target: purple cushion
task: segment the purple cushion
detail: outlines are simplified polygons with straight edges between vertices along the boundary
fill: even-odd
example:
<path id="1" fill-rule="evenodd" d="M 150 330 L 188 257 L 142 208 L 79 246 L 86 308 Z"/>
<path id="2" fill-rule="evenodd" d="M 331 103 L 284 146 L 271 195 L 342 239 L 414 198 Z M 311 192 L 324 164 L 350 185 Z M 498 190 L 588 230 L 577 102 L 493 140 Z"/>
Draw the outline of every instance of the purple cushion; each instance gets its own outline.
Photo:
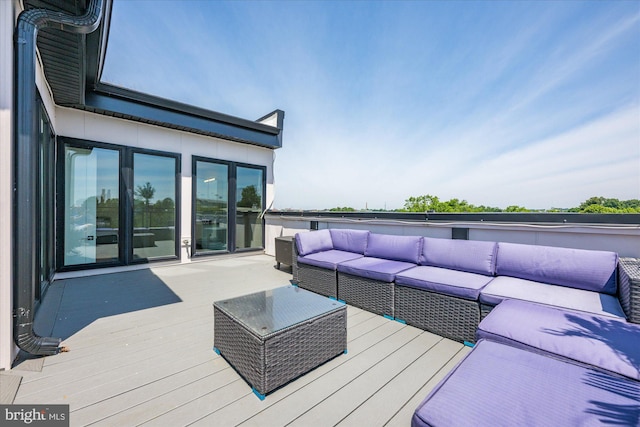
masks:
<path id="1" fill-rule="evenodd" d="M 423 265 L 446 268 L 492 276 L 495 272 L 495 265 L 497 246 L 495 242 L 474 241 L 432 238 L 424 237 L 422 253 L 420 264 Z"/>
<path id="2" fill-rule="evenodd" d="M 539 303 L 601 315 L 626 318 L 617 298 L 613 296 L 585 290 L 547 284 L 521 279 L 504 276 L 497 276 L 480 292 L 480 302 L 490 305 L 496 305 L 507 299 L 514 299 Z"/>
<path id="3" fill-rule="evenodd" d="M 337 269 L 340 272 L 389 283 L 394 281 L 396 274 L 415 266 L 415 264 L 405 262 L 369 257 L 365 257 L 349 261 L 338 264 Z"/>
<path id="4" fill-rule="evenodd" d="M 330 229 L 330 231 L 334 249 L 349 252 L 357 253 L 364 255 L 367 243 L 367 240 L 370 232 L 366 230 L 335 229 L 334 229 Z"/>
<path id="5" fill-rule="evenodd" d="M 505 243 L 498 243 L 498 248 L 496 266 L 497 274 L 581 289 L 607 293 L 612 295 L 616 294 L 616 268 L 619 256 L 613 252 L 585 250 L 565 248 Z"/>
<path id="6" fill-rule="evenodd" d="M 365 252 L 365 256 L 413 263 L 418 264 L 421 251 L 422 238 L 417 236 L 406 236 L 390 235 L 370 233 L 368 239 L 367 246 Z"/>
<path id="7" fill-rule="evenodd" d="M 640 326 L 618 319 L 559 309 L 544 305 L 514 300 L 506 300 L 496 307 L 478 326 L 477 335 L 478 339 L 484 338 L 527 349 L 533 348 L 599 367 L 640 381 Z"/>
<path id="8" fill-rule="evenodd" d="M 320 252 L 298 257 L 298 262 L 300 263 L 328 269 L 335 271 L 338 263 L 363 257 L 363 255 L 354 253 L 337 250 L 330 250 L 326 251 Z"/>
<path id="9" fill-rule="evenodd" d="M 640 393 L 640 382 L 613 375 L 490 341 L 482 340 L 475 347 L 436 387 L 416 409 L 412 421 L 412 427 L 425 426 L 583 426 L 606 425 L 638 425 L 638 397 Z"/>
<path id="10" fill-rule="evenodd" d="M 395 284 L 414 288 L 427 290 L 471 300 L 477 300 L 481 289 L 494 278 L 488 276 L 436 267 L 424 266 L 417 266 L 396 275 Z"/>
<path id="11" fill-rule="evenodd" d="M 332 239 L 329 230 L 321 230 L 301 233 L 297 233 L 295 236 L 296 244 L 299 255 L 304 256 L 310 254 L 333 249 Z"/>

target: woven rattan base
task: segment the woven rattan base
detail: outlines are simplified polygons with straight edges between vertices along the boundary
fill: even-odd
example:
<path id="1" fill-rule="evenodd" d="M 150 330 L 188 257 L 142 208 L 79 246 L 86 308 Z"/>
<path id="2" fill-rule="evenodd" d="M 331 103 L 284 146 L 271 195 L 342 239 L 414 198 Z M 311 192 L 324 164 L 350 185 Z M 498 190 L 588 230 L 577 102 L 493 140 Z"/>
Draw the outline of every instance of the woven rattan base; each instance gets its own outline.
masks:
<path id="1" fill-rule="evenodd" d="M 337 280 L 336 271 L 309 265 L 308 264 L 298 263 L 298 281 L 297 283 L 300 288 L 306 289 L 319 294 L 335 298 L 337 298 Z"/>
<path id="2" fill-rule="evenodd" d="M 640 324 L 640 259 L 628 258 L 620 258 L 618 269 L 619 297 L 620 302 L 629 322 Z"/>
<path id="3" fill-rule="evenodd" d="M 394 317 L 394 284 L 338 272 L 338 299 L 355 306 L 377 314 Z"/>
<path id="4" fill-rule="evenodd" d="M 480 305 L 481 315 L 481 319 L 484 319 L 491 311 L 495 306 L 481 303 Z"/>
<path id="5" fill-rule="evenodd" d="M 214 306 L 214 346 L 220 353 L 257 392 L 264 395 L 295 379 L 336 356 L 345 352 L 347 343 L 346 328 L 346 304 L 340 309 L 293 326 L 262 338 L 257 337 L 236 320 L 228 316 L 221 310 Z"/>
<path id="6" fill-rule="evenodd" d="M 408 324 L 460 342 L 475 342 L 475 333 L 480 320 L 480 308 L 478 302 L 403 286 L 395 285 L 395 318 L 404 321 Z"/>

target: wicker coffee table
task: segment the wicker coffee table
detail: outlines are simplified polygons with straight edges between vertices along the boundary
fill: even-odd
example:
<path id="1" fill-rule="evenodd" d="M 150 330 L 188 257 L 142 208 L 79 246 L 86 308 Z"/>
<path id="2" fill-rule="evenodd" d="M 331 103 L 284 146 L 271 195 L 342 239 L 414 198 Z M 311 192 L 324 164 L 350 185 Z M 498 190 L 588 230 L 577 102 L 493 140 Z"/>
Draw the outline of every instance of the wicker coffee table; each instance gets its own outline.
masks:
<path id="1" fill-rule="evenodd" d="M 293 286 L 286 286 L 271 290 L 214 302 L 214 350 L 223 356 L 252 387 L 255 394 L 262 399 L 268 393 L 302 375 L 338 355 L 346 352 L 346 304 Z"/>

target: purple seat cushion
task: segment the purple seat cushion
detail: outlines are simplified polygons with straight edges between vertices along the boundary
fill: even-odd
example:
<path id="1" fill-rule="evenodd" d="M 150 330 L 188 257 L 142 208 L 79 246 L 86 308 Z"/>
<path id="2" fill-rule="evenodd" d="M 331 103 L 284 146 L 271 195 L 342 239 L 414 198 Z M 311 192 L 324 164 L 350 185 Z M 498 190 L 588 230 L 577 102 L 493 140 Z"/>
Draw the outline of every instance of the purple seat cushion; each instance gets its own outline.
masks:
<path id="1" fill-rule="evenodd" d="M 638 425 L 639 410 L 640 382 L 606 373 L 491 341 L 481 340 L 475 347 L 436 387 L 416 409 L 412 421 L 412 426 L 559 426 Z"/>
<path id="2" fill-rule="evenodd" d="M 421 251 L 422 238 L 417 236 L 406 236 L 390 235 L 370 233 L 368 239 L 367 245 L 364 256 L 412 263 L 418 264 Z"/>
<path id="3" fill-rule="evenodd" d="M 395 281 L 396 285 L 408 286 L 413 288 L 426 290 L 471 300 L 477 300 L 481 289 L 494 278 L 488 276 L 436 267 L 424 266 L 417 266 L 396 275 Z"/>
<path id="4" fill-rule="evenodd" d="M 330 232 L 334 249 L 343 251 L 356 253 L 364 255 L 368 238 L 370 232 L 366 230 L 336 229 L 329 229 Z"/>
<path id="5" fill-rule="evenodd" d="M 617 289 L 615 273 L 619 256 L 615 252 L 598 251 L 506 243 L 498 243 L 496 267 L 497 274 L 552 284 L 605 293 L 615 295 Z"/>
<path id="6" fill-rule="evenodd" d="M 333 246 L 330 231 L 325 229 L 321 230 L 301 233 L 297 233 L 295 237 L 297 249 L 300 256 L 304 256 L 310 254 L 333 249 Z"/>
<path id="7" fill-rule="evenodd" d="M 416 266 L 414 264 L 405 262 L 369 257 L 364 257 L 338 264 L 337 269 L 340 272 L 371 279 L 389 283 L 394 281 L 397 273 Z"/>
<path id="8" fill-rule="evenodd" d="M 567 287 L 553 285 L 505 276 L 497 276 L 480 292 L 480 302 L 489 305 L 496 305 L 506 299 L 514 299 L 535 302 L 600 315 L 626 318 L 618 299 L 611 295 Z"/>
<path id="9" fill-rule="evenodd" d="M 330 250 L 316 253 L 314 253 L 304 256 L 298 256 L 298 262 L 300 263 L 314 266 L 336 271 L 338 263 L 339 263 L 363 257 L 363 255 L 355 253 L 336 250 Z"/>
<path id="10" fill-rule="evenodd" d="M 618 319 L 565 310 L 533 303 L 514 300 L 506 300 L 496 307 L 478 326 L 477 335 L 478 339 L 486 339 L 530 350 L 533 348 L 602 368 L 640 381 L 640 326 Z"/>
<path id="11" fill-rule="evenodd" d="M 497 243 L 493 242 L 458 240 L 433 238 L 423 237 L 423 246 L 420 264 L 428 266 L 440 267 L 492 276 L 495 272 L 496 253 L 497 249 Z"/>

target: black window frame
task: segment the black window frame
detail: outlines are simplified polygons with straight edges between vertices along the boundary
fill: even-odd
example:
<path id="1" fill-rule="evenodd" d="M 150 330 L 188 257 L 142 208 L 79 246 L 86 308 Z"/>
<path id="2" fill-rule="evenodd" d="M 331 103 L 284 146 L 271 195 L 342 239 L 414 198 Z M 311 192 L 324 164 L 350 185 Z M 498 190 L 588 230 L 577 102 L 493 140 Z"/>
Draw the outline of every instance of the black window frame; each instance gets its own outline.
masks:
<path id="1" fill-rule="evenodd" d="M 261 211 L 264 212 L 266 208 L 266 198 L 267 166 L 218 159 L 202 156 L 192 155 L 191 187 L 192 191 L 191 204 L 191 240 L 189 248 L 192 258 L 206 257 L 215 256 L 223 254 L 263 251 L 265 247 L 265 221 L 262 217 L 262 246 L 253 248 L 236 248 L 236 242 L 237 194 L 236 195 L 237 183 L 237 167 L 252 169 L 256 169 L 262 171 L 262 202 Z M 196 248 L 196 207 L 197 185 L 197 162 L 202 162 L 214 164 L 222 164 L 228 166 L 228 190 L 227 249 L 218 251 L 212 250 L 198 252 Z"/>
<path id="2" fill-rule="evenodd" d="M 170 260 L 180 260 L 181 256 L 180 234 L 181 208 L 181 154 L 177 153 L 155 150 L 63 136 L 58 136 L 56 143 L 56 237 L 56 256 L 55 263 L 56 271 L 63 272 L 105 268 L 159 262 Z M 118 260 L 96 263 L 80 264 L 64 266 L 64 227 L 66 219 L 64 212 L 65 188 L 65 178 L 64 151 L 67 144 L 80 148 L 100 148 L 118 151 L 119 155 L 119 187 L 118 196 L 120 201 L 118 217 L 119 221 L 118 239 L 119 243 Z M 174 158 L 176 166 L 175 179 L 176 208 L 175 217 L 175 236 L 174 255 L 158 257 L 133 259 L 133 161 L 134 153 L 148 154 Z"/>
<path id="3" fill-rule="evenodd" d="M 157 150 L 134 147 L 125 147 L 127 159 L 128 170 L 130 174 L 126 194 L 126 202 L 128 205 L 125 211 L 130 214 L 127 224 L 127 243 L 128 252 L 126 255 L 127 261 L 127 265 L 139 264 L 160 261 L 175 260 L 181 260 L 180 228 L 181 222 L 181 153 L 173 153 Z M 163 157 L 174 158 L 175 164 L 175 219 L 174 242 L 174 255 L 169 255 L 150 258 L 133 258 L 133 236 L 134 190 L 133 186 L 134 170 L 134 154 L 142 154 Z"/>

